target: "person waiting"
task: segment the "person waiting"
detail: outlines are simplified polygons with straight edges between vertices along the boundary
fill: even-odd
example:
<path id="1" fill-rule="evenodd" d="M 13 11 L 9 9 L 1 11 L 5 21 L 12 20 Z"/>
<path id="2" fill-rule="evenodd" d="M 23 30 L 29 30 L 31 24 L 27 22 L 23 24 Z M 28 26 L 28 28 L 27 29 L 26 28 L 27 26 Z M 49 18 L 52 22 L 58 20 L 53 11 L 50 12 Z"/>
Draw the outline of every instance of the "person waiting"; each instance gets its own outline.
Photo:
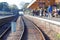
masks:
<path id="1" fill-rule="evenodd" d="M 51 18 L 52 16 L 52 6 L 49 5 L 47 9 L 48 14 L 48 18 Z"/>
<path id="2" fill-rule="evenodd" d="M 53 11 L 55 13 L 53 14 L 55 18 L 56 17 L 58 16 L 58 12 L 56 6 Z"/>

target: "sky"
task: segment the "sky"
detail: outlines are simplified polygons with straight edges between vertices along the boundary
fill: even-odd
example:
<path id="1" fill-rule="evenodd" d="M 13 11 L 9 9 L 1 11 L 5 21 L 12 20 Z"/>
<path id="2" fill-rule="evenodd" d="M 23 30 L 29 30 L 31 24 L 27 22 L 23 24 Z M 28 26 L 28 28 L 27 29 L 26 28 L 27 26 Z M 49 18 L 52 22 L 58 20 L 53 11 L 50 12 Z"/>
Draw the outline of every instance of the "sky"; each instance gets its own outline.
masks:
<path id="1" fill-rule="evenodd" d="M 10 5 L 15 4 L 20 8 L 21 8 L 21 4 L 27 3 L 28 2 L 29 3 L 33 0 L 0 0 L 0 2 L 6 2 L 10 4 Z"/>

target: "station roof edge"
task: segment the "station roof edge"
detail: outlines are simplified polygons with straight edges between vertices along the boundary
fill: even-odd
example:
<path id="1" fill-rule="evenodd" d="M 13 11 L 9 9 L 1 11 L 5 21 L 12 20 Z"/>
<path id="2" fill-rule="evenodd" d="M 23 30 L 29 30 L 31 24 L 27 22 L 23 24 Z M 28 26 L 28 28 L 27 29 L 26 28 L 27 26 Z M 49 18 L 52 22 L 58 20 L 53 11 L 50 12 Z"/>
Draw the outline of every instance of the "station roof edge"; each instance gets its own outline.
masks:
<path id="1" fill-rule="evenodd" d="M 33 0 L 27 7 L 28 8 L 37 0 Z"/>

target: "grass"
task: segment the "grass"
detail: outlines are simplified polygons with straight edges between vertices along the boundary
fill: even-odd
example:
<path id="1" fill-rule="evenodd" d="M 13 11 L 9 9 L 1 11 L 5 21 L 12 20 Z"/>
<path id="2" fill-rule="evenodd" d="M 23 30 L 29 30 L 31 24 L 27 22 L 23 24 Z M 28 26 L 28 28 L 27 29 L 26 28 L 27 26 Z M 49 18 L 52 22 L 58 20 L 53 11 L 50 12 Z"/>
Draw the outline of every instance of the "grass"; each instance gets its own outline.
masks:
<path id="1" fill-rule="evenodd" d="M 56 40 L 60 40 L 60 34 L 57 34 L 56 36 Z"/>

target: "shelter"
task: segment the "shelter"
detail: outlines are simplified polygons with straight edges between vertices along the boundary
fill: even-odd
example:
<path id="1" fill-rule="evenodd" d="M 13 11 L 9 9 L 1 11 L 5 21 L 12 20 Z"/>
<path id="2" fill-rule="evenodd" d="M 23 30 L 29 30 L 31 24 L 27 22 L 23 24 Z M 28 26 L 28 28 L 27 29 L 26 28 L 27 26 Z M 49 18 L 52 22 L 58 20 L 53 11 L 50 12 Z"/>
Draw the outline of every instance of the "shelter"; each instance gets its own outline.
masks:
<path id="1" fill-rule="evenodd" d="M 33 0 L 27 7 L 27 8 L 36 9 L 43 7 L 41 8 L 43 8 L 49 5 L 53 5 L 58 1 L 56 0 Z"/>

